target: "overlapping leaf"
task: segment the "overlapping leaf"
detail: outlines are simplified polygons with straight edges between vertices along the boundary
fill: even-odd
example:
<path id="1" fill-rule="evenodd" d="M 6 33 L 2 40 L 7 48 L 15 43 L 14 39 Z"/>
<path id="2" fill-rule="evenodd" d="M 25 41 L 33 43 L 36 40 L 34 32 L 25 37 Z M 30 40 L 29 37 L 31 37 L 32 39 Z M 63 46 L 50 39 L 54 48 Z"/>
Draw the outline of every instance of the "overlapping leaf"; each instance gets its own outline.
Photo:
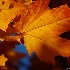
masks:
<path id="1" fill-rule="evenodd" d="M 23 37 L 22 38 L 24 41 L 24 46 L 25 44 L 27 51 L 28 49 L 29 54 L 30 54 L 35 51 L 38 57 L 42 60 L 44 60 L 49 63 L 54 63 L 54 56 L 61 55 L 67 57 L 70 55 L 70 41 L 66 39 L 64 39 L 58 36 L 61 34 L 67 31 L 70 31 L 70 8 L 66 5 L 61 6 L 57 8 L 51 9 L 48 8 L 48 6 L 49 0 L 35 0 L 37 1 L 33 2 L 27 6 L 24 5 L 19 2 L 20 3 L 15 4 L 15 5 L 19 4 L 17 5 L 21 4 L 20 8 L 19 6 L 16 6 L 14 8 L 7 10 L 2 10 L 1 15 L 2 16 L 0 20 L 1 25 L 0 26 L 1 26 L 0 29 L 4 30 L 4 31 L 8 28 L 10 28 L 10 30 L 13 28 L 9 27 L 8 26 L 8 25 L 11 21 L 13 18 L 14 25 L 13 23 L 14 28 L 16 31 L 24 33 Z M 3 28 L 2 26 L 6 23 L 6 24 Z M 10 14 L 10 12 L 12 16 L 9 16 Z M 24 9 L 21 8 L 25 7 L 24 8 Z M 16 13 L 17 11 L 18 13 L 18 14 Z M 8 31 L 9 30 L 5 31 L 8 32 Z M 6 18 L 4 17 L 7 16 Z M 9 13 L 7 13 L 8 11 Z M 18 8 L 19 7 L 19 10 Z M 25 10 L 27 11 L 24 11 Z M 20 12 L 21 11 L 23 12 Z M 2 19 L 3 18 L 5 19 Z M 16 20 L 17 19 L 19 20 Z M 24 39 L 23 38 L 24 36 Z"/>
<path id="2" fill-rule="evenodd" d="M 7 27 L 8 29 L 8 24 L 13 21 L 15 17 L 20 15 L 22 12 L 23 10 L 23 13 L 26 13 L 26 5 L 25 7 L 24 3 L 18 2 L 15 3 L 14 1 L 5 0 L 7 1 L 1 0 L 0 3 L 0 28 L 1 30 L 6 31 Z M 5 2 L 4 3 L 4 4 L 1 3 Z"/>
<path id="3" fill-rule="evenodd" d="M 41 3 L 41 1 L 37 0 L 37 1 L 32 3 L 27 7 L 24 2 L 26 1 L 18 0 L 1 0 L 0 3 L 0 30 L 1 28 L 0 33 L 1 31 L 0 36 L 2 37 L 4 37 L 0 39 L 0 40 L 4 40 L 8 41 L 15 40 L 16 42 L 16 39 L 19 40 L 21 39 L 18 39 L 18 37 L 21 38 L 19 36 L 15 37 L 11 37 L 9 36 L 8 38 L 8 34 L 9 35 L 16 32 L 15 30 L 18 30 L 19 32 L 19 29 L 22 29 L 22 20 L 25 21 L 23 19 L 27 17 L 28 19 L 27 20 L 33 19 L 31 18 L 34 17 L 39 10 Z M 35 12 L 36 7 L 38 7 L 36 11 Z M 28 3 L 30 2 L 32 1 L 28 1 Z M 14 22 L 14 26 L 12 25 Z M 3 65 L 2 62 L 1 65 Z M 30 15 L 27 15 L 28 14 Z"/>

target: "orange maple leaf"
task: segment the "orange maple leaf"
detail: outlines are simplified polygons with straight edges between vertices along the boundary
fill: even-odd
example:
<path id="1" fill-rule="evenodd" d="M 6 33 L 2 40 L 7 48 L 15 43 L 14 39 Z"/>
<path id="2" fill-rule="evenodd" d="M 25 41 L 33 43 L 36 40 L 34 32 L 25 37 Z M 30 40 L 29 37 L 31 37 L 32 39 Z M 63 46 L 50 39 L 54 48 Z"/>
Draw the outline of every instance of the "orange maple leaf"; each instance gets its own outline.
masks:
<path id="1" fill-rule="evenodd" d="M 70 41 L 66 39 L 60 38 L 59 35 L 65 32 L 70 30 L 70 8 L 66 5 L 62 5 L 64 6 L 61 6 L 57 8 L 45 10 L 45 12 L 39 16 L 36 15 L 36 16 L 32 21 L 28 23 L 27 28 L 23 31 L 25 32 L 24 39 L 24 45 L 25 45 L 27 49 L 30 54 L 34 51 L 35 51 L 38 56 L 41 60 L 45 60 L 45 61 L 50 63 L 54 63 L 54 56 L 58 56 L 61 55 L 67 57 L 70 55 L 70 44 L 69 46 L 70 42 Z"/>
<path id="2" fill-rule="evenodd" d="M 22 40 L 24 36 L 24 44 L 29 53 L 30 54 L 35 51 L 37 55 L 40 59 L 45 61 L 49 63 L 54 63 L 54 56 L 63 55 L 61 56 L 68 57 L 70 54 L 70 44 L 69 46 L 70 42 L 70 41 L 66 39 L 64 39 L 58 36 L 61 34 L 65 32 L 70 30 L 70 9 L 67 5 L 63 5 L 59 7 L 53 9 L 49 9 L 48 6 L 49 0 L 35 0 L 37 1 L 33 2 L 26 7 L 27 9 L 27 13 L 24 14 L 22 11 L 21 16 L 21 18 L 18 23 L 17 21 L 16 23 L 15 19 L 13 21 L 15 22 L 14 26 L 13 24 L 15 30 L 19 32 L 23 33 L 25 34 L 21 36 L 23 36 L 22 38 Z M 17 16 L 12 17 L 14 18 Z M 2 21 L 3 23 L 3 20 L 0 21 L 0 22 Z M 7 25 L 9 23 L 8 21 Z M 5 30 L 7 28 L 6 26 Z M 2 30 L 4 29 L 2 28 L 1 28 Z M 19 14 L 18 17 L 20 14 L 19 12 Z M 12 14 L 14 14 L 13 12 Z M 20 10 L 19 11 L 20 13 Z"/>

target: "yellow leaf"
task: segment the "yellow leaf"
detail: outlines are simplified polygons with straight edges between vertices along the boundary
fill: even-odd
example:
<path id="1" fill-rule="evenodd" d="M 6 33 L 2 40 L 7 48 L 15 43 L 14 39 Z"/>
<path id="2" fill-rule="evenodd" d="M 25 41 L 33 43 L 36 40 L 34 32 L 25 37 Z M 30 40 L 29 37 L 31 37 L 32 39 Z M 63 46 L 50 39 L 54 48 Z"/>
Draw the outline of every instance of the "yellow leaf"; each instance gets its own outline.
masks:
<path id="1" fill-rule="evenodd" d="M 1 55 L 0 58 L 0 64 L 1 66 L 5 66 L 5 63 L 8 59 L 3 56 L 5 55 Z"/>
<path id="2" fill-rule="evenodd" d="M 22 2 L 17 2 L 15 3 L 14 1 L 6 0 L 7 1 L 1 0 L 0 3 L 0 29 L 4 31 L 6 31 L 7 27 L 8 29 L 8 24 L 13 20 L 14 20 L 15 17 L 21 15 L 22 11 L 24 13 L 26 13 L 26 7 L 23 2 L 21 3 Z M 5 2 L 3 6 L 1 3 L 3 2 Z"/>

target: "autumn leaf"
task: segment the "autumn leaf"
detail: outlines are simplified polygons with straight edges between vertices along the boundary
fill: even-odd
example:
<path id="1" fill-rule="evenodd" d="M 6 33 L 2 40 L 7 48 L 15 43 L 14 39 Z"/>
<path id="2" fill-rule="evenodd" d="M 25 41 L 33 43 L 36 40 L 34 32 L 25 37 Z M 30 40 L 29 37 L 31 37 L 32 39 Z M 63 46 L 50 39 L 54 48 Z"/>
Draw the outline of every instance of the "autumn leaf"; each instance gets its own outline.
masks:
<path id="1" fill-rule="evenodd" d="M 8 28 L 8 24 L 13 21 L 12 20 L 14 20 L 15 17 L 21 15 L 22 11 L 23 13 L 26 13 L 26 10 L 25 9 L 26 9 L 26 7 L 23 2 L 21 3 L 21 2 L 16 2 L 16 3 L 13 1 L 6 0 L 4 1 L 4 0 L 2 0 L 0 1 L 0 28 L 1 30 L 6 31 L 7 28 Z M 2 4 L 4 2 L 4 4 Z M 23 9 L 24 9 L 24 10 Z M 25 10 L 25 11 L 24 11 Z M 11 16 L 10 15 L 11 15 Z"/>
<path id="2" fill-rule="evenodd" d="M 57 56 L 61 55 L 62 56 L 66 57 L 70 56 L 70 40 L 68 40 L 64 38 L 58 37 L 63 33 L 69 31 L 70 31 L 70 9 L 66 4 L 56 8 L 51 9 L 49 8 L 48 7 L 49 0 L 36 0 L 36 1 L 31 3 L 27 6 L 23 6 L 23 4 L 20 3 L 20 2 L 14 5 L 16 5 L 13 9 L 9 10 L 11 9 L 7 10 L 2 10 L 1 15 L 2 15 L 0 20 L 0 24 L 1 22 L 0 26 L 1 26 L 0 29 L 4 30 L 4 32 L 7 28 L 11 28 L 7 26 L 9 25 L 8 24 L 11 22 L 12 18 L 14 23 L 13 26 L 14 30 L 17 30 L 15 31 L 23 33 L 25 34 L 21 36 L 22 35 L 18 35 L 24 40 L 24 46 L 25 44 L 27 51 L 28 49 L 29 54 L 30 54 L 35 51 L 37 55 L 40 59 L 41 60 L 43 60 L 49 63 L 53 63 L 51 64 L 55 63 L 54 61 L 54 57 Z M 2 23 L 6 23 L 5 27 L 1 27 L 5 24 Z M 23 10 L 21 7 L 22 6 L 25 8 Z M 9 38 L 9 41 L 12 37 L 10 38 L 11 37 L 7 37 Z M 21 6 L 17 6 L 17 4 L 19 5 L 21 4 Z M 11 12 L 12 16 L 9 16 Z M 16 21 L 17 18 L 20 21 Z M 7 18 L 3 17 L 6 16 L 7 16 Z M 16 13 L 17 11 L 18 13 L 18 14 Z M 8 31 L 8 30 L 6 31 L 7 33 Z M 19 11 L 21 10 L 22 12 Z M 4 18 L 3 20 L 2 17 Z M 15 37 L 14 39 L 16 39 Z M 24 11 L 25 10 L 27 11 Z M 3 14 L 4 13 L 6 14 Z M 7 20 L 8 19 L 10 20 Z"/>
<path id="3" fill-rule="evenodd" d="M 37 16 L 32 20 L 29 24 L 24 32 L 25 32 L 24 39 L 24 43 L 27 49 L 30 54 L 35 51 L 38 56 L 41 60 L 45 60 L 45 61 L 50 63 L 54 63 L 54 56 L 58 56 L 61 55 L 65 57 L 68 57 L 70 54 L 69 49 L 70 45 L 69 47 L 70 42 L 69 40 L 61 38 L 60 36 L 59 38 L 59 35 L 65 32 L 70 30 L 70 23 L 69 25 L 70 21 L 70 8 L 66 5 L 64 5 L 57 8 L 51 9 L 46 10 L 42 15 L 38 16 L 38 19 Z"/>
<path id="4" fill-rule="evenodd" d="M 25 11 L 26 7 L 26 6 L 23 1 L 21 4 L 21 1 L 15 2 L 13 1 L 15 0 L 0 0 L 0 30 L 1 28 L 0 33 L 0 37 L 4 37 L 8 35 L 9 35 L 14 32 L 14 30 L 11 23 L 13 19 L 14 21 L 15 17 L 19 16 L 22 12 L 25 13 L 26 13 L 26 9 Z M 8 58 L 3 57 L 5 56 L 0 56 L 0 65 L 4 66 L 7 59 Z M 6 38 L 4 38 L 0 39 L 0 40 L 4 40 Z M 9 25 L 9 29 L 8 27 Z M 24 9 L 24 10 L 23 11 L 23 9 Z M 3 30 L 3 31 L 2 32 L 2 30 Z M 4 33 L 4 31 L 5 31 L 5 32 Z M 7 38 L 6 39 L 7 41 Z M 12 39 L 13 39 L 13 38 L 12 37 Z M 0 45 L 0 47 L 1 47 L 1 46 Z"/>
<path id="5" fill-rule="evenodd" d="M 8 59 L 3 56 L 5 55 L 1 55 L 0 58 L 0 64 L 1 66 L 5 66 L 5 63 Z"/>
<path id="6" fill-rule="evenodd" d="M 13 27 L 13 24 L 17 24 L 18 26 L 19 27 L 15 30 L 21 29 L 19 28 L 22 28 L 22 19 L 23 21 L 22 17 L 27 17 L 24 15 L 26 15 L 29 9 L 30 12 L 32 10 L 33 11 L 33 8 L 34 10 L 34 11 L 33 14 L 34 13 L 33 15 L 31 12 L 30 14 L 32 14 L 32 16 L 30 17 L 34 17 L 34 15 L 35 13 L 36 16 L 36 13 L 39 11 L 35 11 L 36 6 L 38 6 L 39 5 L 40 7 L 39 2 L 40 4 L 42 3 L 38 1 L 36 2 L 32 2 L 34 3 L 30 4 L 28 9 L 27 10 L 27 6 L 24 4 L 25 3 L 21 1 L 23 0 L 19 0 L 15 2 L 14 1 L 14 0 L 9 1 L 11 0 L 1 0 L 0 3 L 0 30 L 1 28 L 0 32 L 0 36 L 4 38 L 1 38 L 0 40 L 4 41 L 3 40 L 9 41 L 18 39 L 16 40 L 21 40 L 17 38 L 19 37 L 20 38 L 19 36 L 15 37 L 17 36 L 13 37 L 11 37 L 9 35 L 16 32 Z M 3 60 L 1 59 L 1 61 L 0 65 L 4 66 L 2 65 L 4 65 L 6 60 L 5 59 L 7 59 L 2 56 L 0 57 L 3 58 L 5 58 Z M 3 63 L 2 62 L 4 60 L 5 60 Z M 29 18 L 30 20 L 29 16 L 27 16 Z M 6 37 L 7 36 L 8 36 L 10 37 Z M 11 18 L 10 16 L 11 14 Z M 28 3 L 29 3 L 29 2 L 28 1 Z M 32 7 L 32 8 L 31 9 L 31 7 Z M 37 9 L 38 9 L 38 8 L 37 7 Z M 19 26 L 19 24 L 20 24 L 20 25 Z M 15 28 L 15 25 L 14 26 Z M 2 30 L 3 30 L 3 31 L 2 32 Z M 4 31 L 5 31 L 5 32 L 4 33 Z"/>

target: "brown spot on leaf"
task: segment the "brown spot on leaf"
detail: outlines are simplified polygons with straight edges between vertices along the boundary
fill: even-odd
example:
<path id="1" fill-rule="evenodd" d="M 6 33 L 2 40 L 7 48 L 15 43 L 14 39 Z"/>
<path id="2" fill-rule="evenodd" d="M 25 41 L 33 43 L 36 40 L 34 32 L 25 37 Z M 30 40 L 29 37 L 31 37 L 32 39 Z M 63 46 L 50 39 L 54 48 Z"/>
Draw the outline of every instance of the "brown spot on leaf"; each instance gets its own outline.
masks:
<path id="1" fill-rule="evenodd" d="M 2 4 L 4 5 L 5 3 L 3 0 Z"/>
<path id="2" fill-rule="evenodd" d="M 14 5 L 12 4 L 10 4 L 9 9 L 14 8 Z"/>

